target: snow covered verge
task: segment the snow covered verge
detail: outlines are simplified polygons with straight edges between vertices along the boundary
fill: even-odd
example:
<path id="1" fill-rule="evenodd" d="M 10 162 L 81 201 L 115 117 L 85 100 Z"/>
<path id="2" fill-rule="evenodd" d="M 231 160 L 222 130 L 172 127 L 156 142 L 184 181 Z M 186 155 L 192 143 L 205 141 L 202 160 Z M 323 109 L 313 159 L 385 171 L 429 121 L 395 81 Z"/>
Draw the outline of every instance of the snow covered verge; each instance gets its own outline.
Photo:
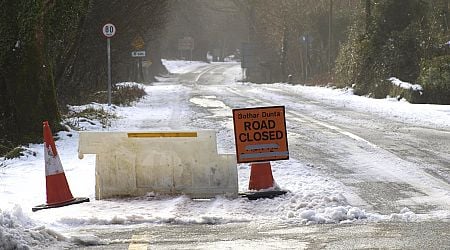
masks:
<path id="1" fill-rule="evenodd" d="M 340 182 L 327 176 L 323 176 L 321 170 L 297 159 L 272 163 L 274 177 L 281 187 L 289 191 L 287 195 L 271 199 L 264 199 L 252 201 L 240 198 L 234 199 L 219 197 L 209 200 L 193 200 L 185 196 L 170 197 L 151 193 L 144 197 L 101 200 L 95 200 L 95 156 L 88 156 L 81 160 L 77 158 L 78 131 L 59 132 L 56 144 L 73 196 L 89 197 L 92 202 L 32 213 L 31 207 L 45 202 L 45 188 L 43 144 L 30 144 L 27 149 L 33 153 L 19 159 L 5 161 L 0 171 L 0 249 L 13 249 L 42 248 L 59 244 L 83 244 L 88 245 L 109 244 L 91 235 L 79 235 L 75 232 L 79 229 L 93 227 L 135 226 L 147 223 L 158 224 L 196 224 L 253 223 L 262 224 L 285 223 L 303 225 L 323 223 L 358 223 L 382 221 L 413 221 L 450 219 L 450 211 L 437 211 L 433 214 L 417 214 L 406 207 L 394 214 L 378 214 L 356 206 L 352 206 L 348 200 L 352 193 Z M 131 107 L 108 106 L 101 104 L 95 104 L 73 107 L 74 112 L 89 108 L 100 109 L 116 114 L 117 118 L 108 121 L 108 127 L 104 127 L 101 121 L 93 119 L 80 119 L 72 121 L 82 130 L 103 131 L 149 129 L 149 123 L 152 129 L 167 129 L 178 125 L 166 123 L 171 119 L 179 119 L 179 124 L 186 122 L 187 117 L 195 117 L 195 112 L 186 104 L 177 101 L 167 102 L 184 95 L 188 89 L 175 82 L 165 81 L 164 83 L 144 87 L 149 95 Z M 449 126 L 450 108 L 439 106 L 412 106 L 408 103 L 389 100 L 375 100 L 352 95 L 351 91 L 336 90 L 321 88 L 275 84 L 264 87 L 286 88 L 334 105 L 349 105 L 355 108 L 385 115 L 395 114 L 401 119 L 415 119 L 422 122 L 434 122 L 441 126 Z M 207 63 L 178 61 L 164 61 L 170 72 L 175 73 L 188 72 L 202 67 Z M 249 166 L 245 164 L 238 165 L 240 191 L 246 191 L 249 178 Z M 220 148 L 229 149 L 226 153 L 234 153 L 231 140 L 219 141 Z M 224 137 L 232 137 L 229 129 Z M 259 85 L 251 85 L 256 92 Z"/>
<path id="2" fill-rule="evenodd" d="M 401 80 L 395 77 L 392 77 L 388 79 L 394 85 L 401 88 L 414 91 L 422 91 L 423 89 L 423 87 L 421 85 L 417 84 L 412 84 L 408 82 L 401 81 Z"/>
<path id="3" fill-rule="evenodd" d="M 253 87 L 254 91 L 262 95 L 267 95 L 267 89 L 286 89 L 293 93 L 301 94 L 308 99 L 318 101 L 324 104 L 341 108 L 348 108 L 363 112 L 370 113 L 396 120 L 406 123 L 418 126 L 428 126 L 447 129 L 450 128 L 450 105 L 418 104 L 412 104 L 403 99 L 399 101 L 395 98 L 376 99 L 354 95 L 352 88 L 342 89 L 337 89 L 326 87 L 319 87 L 296 85 L 292 85 L 283 83 L 269 84 L 262 84 L 266 89 L 258 89 L 258 85 L 246 83 L 241 84 L 248 84 Z"/>
<path id="4" fill-rule="evenodd" d="M 178 74 L 185 73 L 195 70 L 203 66 L 205 66 L 209 65 L 208 63 L 204 62 L 194 61 L 174 60 L 167 60 L 163 59 L 162 61 L 170 73 L 174 73 Z"/>
<path id="5" fill-rule="evenodd" d="M 41 247 L 54 246 L 59 243 L 67 241 L 67 239 L 62 235 L 53 230 L 49 229 L 44 226 L 36 226 L 32 221 L 22 210 L 20 206 L 15 206 L 11 211 L 4 211 L 0 210 L 0 249 L 27 249 L 38 246 Z"/>

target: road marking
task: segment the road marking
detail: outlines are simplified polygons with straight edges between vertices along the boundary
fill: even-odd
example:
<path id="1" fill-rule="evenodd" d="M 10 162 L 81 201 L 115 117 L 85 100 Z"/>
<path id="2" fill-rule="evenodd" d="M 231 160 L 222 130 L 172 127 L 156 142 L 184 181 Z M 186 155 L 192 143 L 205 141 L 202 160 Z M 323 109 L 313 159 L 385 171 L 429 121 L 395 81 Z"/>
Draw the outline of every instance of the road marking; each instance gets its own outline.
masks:
<path id="1" fill-rule="evenodd" d="M 371 146 L 375 148 L 379 148 L 378 146 L 354 134 L 350 132 L 344 130 L 332 125 L 328 124 L 324 122 L 319 121 L 309 117 L 298 113 L 293 111 L 290 111 L 286 113 L 289 113 L 302 118 L 307 121 L 311 122 L 326 128 L 330 129 L 348 137 L 357 141 L 360 141 L 366 143 Z M 294 117 L 293 119 L 296 120 L 298 120 Z"/>
<path id="2" fill-rule="evenodd" d="M 200 77 L 204 75 L 206 73 L 212 70 L 217 68 L 218 67 L 211 66 L 211 67 L 205 70 L 201 73 L 199 74 L 195 80 L 196 83 L 199 81 Z"/>
<path id="3" fill-rule="evenodd" d="M 149 245 L 149 243 L 147 235 L 133 235 L 131 239 L 131 242 L 128 248 L 128 250 L 147 250 Z"/>
<path id="4" fill-rule="evenodd" d="M 128 137 L 131 138 L 152 138 L 171 137 L 198 137 L 197 132 L 137 132 L 133 133 L 128 133 Z"/>
<path id="5" fill-rule="evenodd" d="M 293 117 L 289 118 L 301 122 L 311 122 L 326 128 L 330 129 L 348 137 L 352 139 L 366 143 L 371 146 L 375 148 L 379 148 L 378 146 L 354 134 L 350 132 L 344 130 L 332 125 L 314 119 L 305 115 L 292 111 L 286 111 L 287 115 L 295 116 L 292 118 Z M 248 97 L 239 93 L 239 92 L 233 89 L 229 88 L 228 89 L 229 91 L 233 93 L 242 97 Z M 259 100 L 259 101 L 265 103 L 269 103 L 270 105 L 270 102 L 264 101 L 260 99 Z M 298 118 L 296 117 L 301 117 L 302 119 Z"/>

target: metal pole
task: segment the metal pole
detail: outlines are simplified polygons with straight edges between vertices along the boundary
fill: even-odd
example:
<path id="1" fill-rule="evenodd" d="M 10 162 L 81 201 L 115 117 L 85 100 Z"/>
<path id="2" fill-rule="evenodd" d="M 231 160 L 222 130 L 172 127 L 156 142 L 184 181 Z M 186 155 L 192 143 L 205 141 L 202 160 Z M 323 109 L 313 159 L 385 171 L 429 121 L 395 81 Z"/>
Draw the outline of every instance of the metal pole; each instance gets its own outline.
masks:
<path id="1" fill-rule="evenodd" d="M 306 44 L 305 49 L 305 85 L 307 84 L 308 76 L 308 51 L 309 41 L 309 37 L 308 35 L 304 36 L 306 37 L 305 39 Z"/>
<path id="2" fill-rule="evenodd" d="M 142 57 L 139 57 L 138 64 L 139 72 L 139 76 L 140 82 L 144 82 L 143 68 L 142 65 Z"/>
<path id="3" fill-rule="evenodd" d="M 328 72 L 331 77 L 332 61 L 332 44 L 333 40 L 332 38 L 332 34 L 333 8 L 333 0 L 330 0 L 329 11 L 329 30 L 328 34 L 329 38 L 328 45 Z"/>
<path id="4" fill-rule="evenodd" d="M 107 38 L 107 48 L 108 66 L 108 100 L 108 106 L 111 106 L 111 59 L 110 42 L 110 38 Z"/>

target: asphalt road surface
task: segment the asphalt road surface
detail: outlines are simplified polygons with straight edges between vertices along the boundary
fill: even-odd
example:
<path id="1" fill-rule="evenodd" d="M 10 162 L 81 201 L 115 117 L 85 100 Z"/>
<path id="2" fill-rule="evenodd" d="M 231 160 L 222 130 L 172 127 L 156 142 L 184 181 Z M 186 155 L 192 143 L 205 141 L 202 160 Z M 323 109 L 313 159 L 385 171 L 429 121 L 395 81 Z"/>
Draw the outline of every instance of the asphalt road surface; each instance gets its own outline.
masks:
<path id="1" fill-rule="evenodd" d="M 194 97 L 213 96 L 231 108 L 259 106 L 286 105 L 290 155 L 297 159 L 302 159 L 312 167 L 316 168 L 344 183 L 346 187 L 357 195 L 347 199 L 350 204 L 383 214 L 398 213 L 402 208 L 406 207 L 425 214 L 440 210 L 450 210 L 450 129 L 443 127 L 416 125 L 393 117 L 389 119 L 343 106 L 311 98 L 302 93 L 296 93 L 277 86 L 261 85 L 261 91 L 253 91 L 246 85 L 228 84 L 232 79 L 224 73 L 240 65 L 229 63 L 208 65 L 194 72 L 173 76 L 170 80 L 189 87 L 191 91 L 173 101 L 187 102 Z M 381 249 L 450 249 L 450 217 L 445 219 L 416 222 L 393 221 L 387 222 L 365 222 L 348 224 L 305 225 L 272 223 L 268 221 L 263 223 L 237 223 L 214 225 L 196 225 L 152 224 L 139 227 L 114 226 L 85 229 L 84 233 L 94 235 L 108 243 L 104 245 L 73 247 L 83 249 Z M 214 125 L 223 122 L 222 118 L 211 116 L 216 110 L 212 107 L 197 106 L 198 115 L 190 121 L 193 126 L 205 121 Z M 176 113 L 171 122 L 176 122 Z"/>

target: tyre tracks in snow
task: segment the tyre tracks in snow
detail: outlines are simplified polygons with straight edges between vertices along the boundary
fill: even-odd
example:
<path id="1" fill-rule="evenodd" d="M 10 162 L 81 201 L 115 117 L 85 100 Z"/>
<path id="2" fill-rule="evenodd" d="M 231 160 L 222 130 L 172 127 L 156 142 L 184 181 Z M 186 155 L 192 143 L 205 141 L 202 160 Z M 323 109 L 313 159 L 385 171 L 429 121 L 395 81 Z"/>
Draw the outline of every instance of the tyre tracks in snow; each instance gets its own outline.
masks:
<path id="1" fill-rule="evenodd" d="M 319 165 L 363 197 L 367 203 L 380 212 L 385 213 L 397 212 L 404 207 L 412 207 L 418 212 L 426 213 L 438 209 L 450 210 L 450 186 L 445 179 L 439 178 L 422 169 L 422 167 L 415 162 L 410 161 L 390 150 L 386 150 L 384 146 L 370 141 L 337 125 L 326 122 L 301 113 L 295 110 L 290 110 L 289 104 L 302 100 L 300 96 L 291 96 L 287 98 L 284 92 L 283 99 L 289 99 L 286 115 L 288 126 L 288 133 L 291 137 L 290 143 L 295 145 L 290 147 L 291 152 L 296 158 L 305 159 Z M 276 102 L 266 97 L 251 95 L 251 91 L 246 91 L 235 86 L 227 86 L 226 90 L 235 95 L 242 97 L 249 106 L 262 106 L 283 105 L 283 103 Z M 312 157 L 304 154 L 302 148 L 311 153 L 310 146 L 316 150 Z M 270 88 L 266 91 L 274 94 Z M 329 157 L 323 160 L 322 157 Z M 297 99 L 292 101 L 293 97 Z"/>

